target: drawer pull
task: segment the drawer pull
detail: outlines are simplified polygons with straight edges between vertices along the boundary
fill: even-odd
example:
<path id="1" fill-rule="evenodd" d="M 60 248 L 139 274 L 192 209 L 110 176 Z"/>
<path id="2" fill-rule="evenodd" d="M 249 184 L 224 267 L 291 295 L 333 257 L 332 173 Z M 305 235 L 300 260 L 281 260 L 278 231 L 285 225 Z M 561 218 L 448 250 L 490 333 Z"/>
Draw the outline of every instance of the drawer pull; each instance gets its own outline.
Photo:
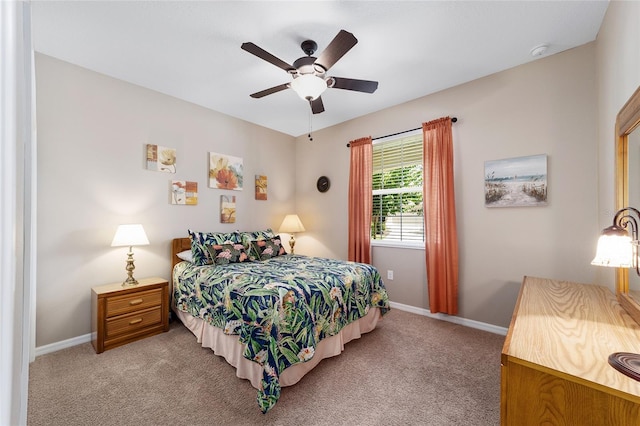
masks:
<path id="1" fill-rule="evenodd" d="M 137 299 L 136 299 L 129 302 L 131 306 L 137 305 L 142 303 L 143 301 L 143 299 L 141 298 Z"/>
<path id="2" fill-rule="evenodd" d="M 137 324 L 142 322 L 143 320 L 142 318 L 138 318 L 138 319 L 131 320 L 129 323 L 129 325 L 132 325 Z"/>

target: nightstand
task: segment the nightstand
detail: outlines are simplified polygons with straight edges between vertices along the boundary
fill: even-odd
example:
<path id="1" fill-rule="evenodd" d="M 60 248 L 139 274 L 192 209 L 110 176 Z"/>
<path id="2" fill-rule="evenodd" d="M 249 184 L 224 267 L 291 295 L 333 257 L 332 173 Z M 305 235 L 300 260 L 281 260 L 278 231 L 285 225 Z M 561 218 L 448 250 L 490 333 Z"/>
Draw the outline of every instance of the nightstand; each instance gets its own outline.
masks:
<path id="1" fill-rule="evenodd" d="M 162 278 L 154 277 L 139 280 L 139 285 L 123 287 L 121 283 L 108 284 L 92 288 L 92 343 L 97 353 L 153 335 L 168 331 L 169 327 L 169 306 L 168 281 Z"/>

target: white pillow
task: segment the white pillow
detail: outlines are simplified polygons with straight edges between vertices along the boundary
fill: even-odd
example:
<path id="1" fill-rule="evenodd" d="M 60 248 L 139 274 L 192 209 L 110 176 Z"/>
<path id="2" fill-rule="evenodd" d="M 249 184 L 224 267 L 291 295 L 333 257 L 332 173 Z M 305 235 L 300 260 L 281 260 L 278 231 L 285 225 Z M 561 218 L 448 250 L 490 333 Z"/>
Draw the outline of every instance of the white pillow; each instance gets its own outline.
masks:
<path id="1" fill-rule="evenodd" d="M 193 263 L 193 259 L 192 252 L 191 250 L 186 250 L 177 254 L 178 257 L 182 260 L 187 261 Z"/>

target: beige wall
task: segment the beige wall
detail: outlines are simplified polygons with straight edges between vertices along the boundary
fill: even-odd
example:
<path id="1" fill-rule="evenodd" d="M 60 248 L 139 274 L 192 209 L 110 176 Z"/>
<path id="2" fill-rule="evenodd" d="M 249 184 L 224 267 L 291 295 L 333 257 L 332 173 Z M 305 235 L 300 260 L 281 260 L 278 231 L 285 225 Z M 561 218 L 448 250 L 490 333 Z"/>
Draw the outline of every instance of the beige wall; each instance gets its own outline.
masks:
<path id="1" fill-rule="evenodd" d="M 640 2 L 624 1 L 616 1 L 610 2 L 598 35 L 596 46 L 598 102 L 598 177 L 598 203 L 599 230 L 610 225 L 615 211 L 614 187 L 615 165 L 615 122 L 617 113 L 629 98 L 640 85 Z M 598 268 L 598 281 L 609 285 L 613 290 L 614 280 L 614 270 L 607 268 Z"/>
<path id="2" fill-rule="evenodd" d="M 460 247 L 460 317 L 501 326 L 508 326 L 523 275 L 530 275 L 588 282 L 594 281 L 595 267 L 590 266 L 597 224 L 596 172 L 597 168 L 595 47 L 593 43 L 542 59 L 314 133 L 312 143 L 304 136 L 297 139 L 297 208 L 308 231 L 298 238 L 299 250 L 304 253 L 347 258 L 347 192 L 349 152 L 345 145 L 350 140 L 366 135 L 379 136 L 420 126 L 422 122 L 448 115 L 458 117 L 458 122 L 453 125 L 454 137 L 457 215 Z M 549 206 L 522 208 L 485 208 L 483 195 L 484 161 L 537 154 L 548 154 Z M 385 279 L 388 268 L 394 270 L 394 281 L 385 280 L 392 301 L 423 308 L 428 308 L 423 250 L 374 248 L 373 261 Z M 328 193 L 320 194 L 314 188 L 315 179 L 324 173 L 331 178 L 333 185 Z"/>
<path id="3" fill-rule="evenodd" d="M 87 334 L 90 330 L 90 294 L 92 286 L 124 280 L 127 248 L 111 248 L 110 244 L 117 225 L 124 223 L 142 223 L 151 242 L 149 246 L 134 248 L 137 277 L 156 276 L 169 277 L 170 239 L 186 235 L 188 227 L 204 231 L 246 229 L 277 228 L 286 213 L 294 208 L 294 138 L 39 54 L 36 58 L 38 136 L 38 267 L 37 274 L 36 347 Z M 207 188 L 208 158 L 209 150 L 244 158 L 244 191 L 227 191 Z M 177 148 L 177 174 L 148 171 L 144 166 L 144 146 L 148 143 Z M 198 181 L 199 201 L 197 206 L 175 206 L 169 204 L 169 183 L 172 179 Z M 219 202 L 221 194 L 236 195 L 237 223 L 220 225 Z M 254 178 L 256 174 L 268 175 L 268 201 L 255 201 L 254 196 Z"/>
<path id="4" fill-rule="evenodd" d="M 271 131 L 41 55 L 36 58 L 38 109 L 38 238 L 37 347 L 89 333 L 89 295 L 91 286 L 123 279 L 125 251 L 108 247 L 117 224 L 132 221 L 144 223 L 152 245 L 136 249 L 136 276 L 168 275 L 169 239 L 184 234 L 188 226 L 205 229 L 277 227 L 284 214 L 297 210 L 308 231 L 297 236 L 297 252 L 346 259 L 348 154 L 347 141 L 366 135 L 378 136 L 419 126 L 422 122 L 448 114 L 460 118 L 454 126 L 458 220 L 460 239 L 460 317 L 502 326 L 507 326 L 523 274 L 613 285 L 612 271 L 589 266 L 599 230 L 610 224 L 613 205 L 613 126 L 617 111 L 640 83 L 640 3 L 612 1 L 596 42 L 493 75 L 318 132 L 311 143 L 305 135 L 296 139 Z M 549 206 L 536 208 L 486 209 L 483 203 L 484 161 L 543 153 L 549 156 Z M 215 150 L 244 158 L 245 176 L 269 175 L 269 202 L 256 203 L 250 185 L 238 195 L 238 223 L 234 227 L 218 224 L 219 191 L 206 188 L 206 152 Z M 394 281 L 386 281 L 392 301 L 422 308 L 428 307 L 422 250 L 374 248 L 373 260 L 385 278 L 387 269 L 394 269 Z M 143 170 L 143 145 L 148 142 L 178 148 L 180 170 L 175 176 Z M 200 204 L 196 207 L 168 205 L 167 182 L 173 178 L 199 182 Z M 325 195 L 315 191 L 315 181 L 320 174 L 330 176 L 333 185 Z"/>

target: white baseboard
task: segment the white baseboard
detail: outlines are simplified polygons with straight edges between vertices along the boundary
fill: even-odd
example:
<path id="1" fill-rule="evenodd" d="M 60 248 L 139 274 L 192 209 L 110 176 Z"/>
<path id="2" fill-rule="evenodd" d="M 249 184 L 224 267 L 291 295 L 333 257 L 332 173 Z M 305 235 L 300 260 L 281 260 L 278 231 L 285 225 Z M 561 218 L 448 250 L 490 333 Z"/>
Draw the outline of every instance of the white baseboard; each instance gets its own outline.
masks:
<path id="1" fill-rule="evenodd" d="M 92 338 L 92 332 L 87 334 L 62 341 L 42 346 L 36 347 L 35 352 L 36 357 L 42 355 L 50 353 L 64 349 L 84 343 L 91 342 Z"/>
<path id="2" fill-rule="evenodd" d="M 433 314 L 427 309 L 416 307 L 395 302 L 390 302 L 391 308 L 409 312 L 429 317 L 454 323 L 472 328 L 478 329 L 492 333 L 506 336 L 507 332 L 507 328 L 485 323 L 456 316 L 453 316 L 441 313 Z"/>
<path id="3" fill-rule="evenodd" d="M 433 318 L 450 322 L 465 326 L 482 330 L 497 334 L 503 335 L 507 335 L 507 328 L 497 326 L 472 320 L 440 313 L 436 314 L 432 314 L 428 309 L 420 308 L 395 302 L 390 302 L 391 308 L 426 316 Z M 92 334 L 89 333 L 84 335 L 58 342 L 38 347 L 36 347 L 35 352 L 36 357 L 42 355 L 50 353 L 92 341 Z"/>

